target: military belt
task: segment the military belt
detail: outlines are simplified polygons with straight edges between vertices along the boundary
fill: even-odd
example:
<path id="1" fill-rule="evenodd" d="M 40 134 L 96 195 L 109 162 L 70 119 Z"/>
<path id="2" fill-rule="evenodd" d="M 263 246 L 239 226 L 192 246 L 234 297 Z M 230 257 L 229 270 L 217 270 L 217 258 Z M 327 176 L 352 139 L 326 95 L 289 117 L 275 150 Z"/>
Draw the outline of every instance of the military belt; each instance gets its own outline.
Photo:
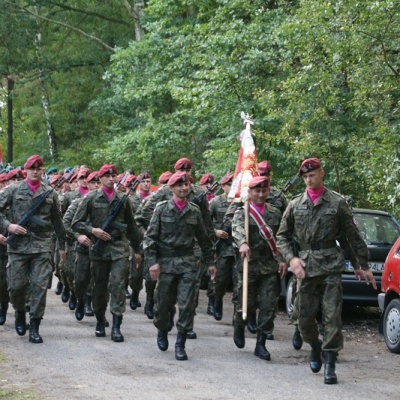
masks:
<path id="1" fill-rule="evenodd" d="M 189 256 L 194 255 L 193 249 L 166 249 L 162 248 L 164 249 L 159 249 L 158 254 L 159 257 L 164 257 L 169 258 L 176 257 Z"/>
<path id="2" fill-rule="evenodd" d="M 300 250 L 312 250 L 312 251 L 324 249 L 334 248 L 337 246 L 335 240 L 330 240 L 332 241 L 321 242 L 301 243 L 299 243 Z"/>

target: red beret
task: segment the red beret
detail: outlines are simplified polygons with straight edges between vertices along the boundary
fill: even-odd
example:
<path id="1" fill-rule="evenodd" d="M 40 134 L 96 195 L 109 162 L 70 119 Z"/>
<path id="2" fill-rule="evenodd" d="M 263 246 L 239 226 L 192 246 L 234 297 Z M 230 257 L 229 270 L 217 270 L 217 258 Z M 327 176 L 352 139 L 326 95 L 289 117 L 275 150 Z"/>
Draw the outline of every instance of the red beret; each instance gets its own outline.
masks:
<path id="1" fill-rule="evenodd" d="M 213 175 L 207 173 L 202 176 L 200 180 L 200 185 L 212 184 L 214 182 L 214 178 Z"/>
<path id="2" fill-rule="evenodd" d="M 90 172 L 91 172 L 89 168 L 82 168 L 78 171 L 77 178 L 79 179 L 83 177 L 86 178 L 89 176 Z"/>
<path id="3" fill-rule="evenodd" d="M 313 171 L 322 167 L 321 161 L 317 158 L 307 158 L 302 162 L 300 167 L 299 170 L 299 175 L 301 176 L 302 174 L 307 173 Z"/>
<path id="4" fill-rule="evenodd" d="M 130 174 L 126 179 L 124 185 L 125 187 L 129 187 L 132 183 L 137 177 L 133 174 Z"/>
<path id="5" fill-rule="evenodd" d="M 269 161 L 265 160 L 265 161 L 260 162 L 257 167 L 257 168 L 259 175 L 265 175 L 269 174 L 272 170 L 272 166 Z"/>
<path id="6" fill-rule="evenodd" d="M 57 174 L 51 176 L 50 184 L 53 184 L 63 175 Z"/>
<path id="7" fill-rule="evenodd" d="M 5 180 L 9 180 L 13 178 L 18 179 L 18 178 L 23 179 L 25 178 L 25 175 L 22 170 L 15 168 L 7 173 L 6 176 Z"/>
<path id="8" fill-rule="evenodd" d="M 75 180 L 77 179 L 77 173 L 75 173 L 69 178 L 68 182 L 71 183 Z"/>
<path id="9" fill-rule="evenodd" d="M 257 176 L 253 178 L 252 178 L 249 183 L 249 189 L 269 187 L 269 179 L 265 176 Z"/>
<path id="10" fill-rule="evenodd" d="M 107 174 L 117 174 L 117 170 L 115 166 L 115 165 L 110 164 L 106 164 L 102 166 L 98 172 L 98 176 L 99 178 Z"/>
<path id="11" fill-rule="evenodd" d="M 43 158 L 41 156 L 37 155 L 33 155 L 29 157 L 24 165 L 24 168 L 27 169 L 34 167 L 35 168 L 42 167 L 44 164 Z"/>
<path id="12" fill-rule="evenodd" d="M 125 173 L 120 173 L 122 174 L 118 174 L 117 177 L 117 182 L 121 182 L 124 177 L 125 177 Z"/>
<path id="13" fill-rule="evenodd" d="M 189 177 L 186 172 L 182 171 L 181 171 L 173 174 L 168 181 L 168 185 L 171 186 L 181 182 L 190 182 L 189 179 Z"/>
<path id="14" fill-rule="evenodd" d="M 228 174 L 226 174 L 225 177 L 221 180 L 220 184 L 223 185 L 228 183 L 232 181 L 234 176 L 234 174 L 230 173 Z"/>
<path id="15" fill-rule="evenodd" d="M 7 179 L 7 175 L 6 173 L 2 173 L 1 175 L 0 173 L 0 182 L 5 182 Z"/>
<path id="16" fill-rule="evenodd" d="M 98 182 L 99 182 L 98 173 L 98 171 L 93 171 L 95 172 L 90 173 L 88 177 L 86 178 L 86 182 L 88 183 L 93 181 Z"/>
<path id="17" fill-rule="evenodd" d="M 183 169 L 188 170 L 192 168 L 192 161 L 187 158 L 181 158 L 176 162 L 174 166 L 175 170 L 178 170 Z"/>
<path id="18" fill-rule="evenodd" d="M 140 180 L 149 179 L 151 179 L 151 176 L 148 171 L 146 171 L 142 173 L 139 176 Z"/>
<path id="19" fill-rule="evenodd" d="M 169 183 L 168 182 L 168 181 L 172 175 L 173 174 L 169 171 L 167 171 L 163 173 L 159 176 L 158 183 L 160 185 Z"/>

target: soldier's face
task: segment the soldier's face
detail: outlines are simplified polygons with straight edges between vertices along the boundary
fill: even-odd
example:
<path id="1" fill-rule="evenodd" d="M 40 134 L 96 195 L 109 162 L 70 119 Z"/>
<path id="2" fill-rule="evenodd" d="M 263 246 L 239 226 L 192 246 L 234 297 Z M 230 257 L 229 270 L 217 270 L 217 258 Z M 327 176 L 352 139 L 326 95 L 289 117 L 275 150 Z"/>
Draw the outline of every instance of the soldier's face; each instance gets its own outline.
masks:
<path id="1" fill-rule="evenodd" d="M 323 185 L 323 179 L 325 174 L 324 169 L 320 168 L 319 169 L 305 173 L 302 176 L 307 188 L 314 189 L 319 189 L 324 186 Z"/>
<path id="2" fill-rule="evenodd" d="M 151 183 L 151 179 L 144 179 L 140 184 L 140 191 L 146 193 L 150 191 Z"/>
<path id="3" fill-rule="evenodd" d="M 189 186 L 190 186 L 189 182 L 180 182 L 170 187 L 170 189 L 173 193 L 175 198 L 179 200 L 182 200 L 186 198 L 188 194 L 189 190 Z"/>
<path id="4" fill-rule="evenodd" d="M 42 179 L 43 171 L 43 167 L 34 167 L 26 169 L 27 179 L 28 179 L 33 182 L 37 182 L 41 180 Z"/>
<path id="5" fill-rule="evenodd" d="M 100 186 L 100 182 L 98 181 L 92 181 L 87 184 L 89 188 L 90 192 L 91 191 L 98 189 Z"/>
<path id="6" fill-rule="evenodd" d="M 258 188 L 249 189 L 249 196 L 250 200 L 254 202 L 255 204 L 260 205 L 264 204 L 268 196 L 269 192 L 269 187 L 256 187 Z"/>
<path id="7" fill-rule="evenodd" d="M 118 174 L 106 174 L 99 178 L 102 185 L 107 188 L 110 189 L 114 185 L 117 175 Z"/>
<path id="8" fill-rule="evenodd" d="M 229 183 L 222 185 L 222 188 L 225 194 L 228 195 L 231 189 L 232 182 L 231 184 L 231 182 L 227 182 Z"/>

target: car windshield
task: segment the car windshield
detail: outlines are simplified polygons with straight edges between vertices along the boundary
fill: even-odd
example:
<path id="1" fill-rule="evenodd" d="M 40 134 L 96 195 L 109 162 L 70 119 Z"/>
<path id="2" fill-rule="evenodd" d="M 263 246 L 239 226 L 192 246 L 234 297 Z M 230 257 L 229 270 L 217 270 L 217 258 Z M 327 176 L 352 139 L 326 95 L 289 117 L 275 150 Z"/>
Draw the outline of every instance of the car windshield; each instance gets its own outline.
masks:
<path id="1" fill-rule="evenodd" d="M 355 213 L 354 215 L 357 225 L 361 232 L 363 238 L 367 245 L 393 245 L 400 235 L 400 228 L 393 219 L 388 216 L 375 214 L 371 214 Z"/>

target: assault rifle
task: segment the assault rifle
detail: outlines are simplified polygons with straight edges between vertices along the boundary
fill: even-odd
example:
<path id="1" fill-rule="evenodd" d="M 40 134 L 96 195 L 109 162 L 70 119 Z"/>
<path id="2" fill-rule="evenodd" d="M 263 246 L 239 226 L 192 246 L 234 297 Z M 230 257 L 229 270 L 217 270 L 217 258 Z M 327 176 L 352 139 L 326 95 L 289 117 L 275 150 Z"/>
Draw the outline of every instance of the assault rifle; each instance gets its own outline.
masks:
<path id="1" fill-rule="evenodd" d="M 297 181 L 299 178 L 299 174 L 297 173 L 288 181 L 287 182 L 282 190 L 276 195 L 275 195 L 271 201 L 272 206 L 281 195 L 286 193 Z"/>
<path id="2" fill-rule="evenodd" d="M 131 191 L 135 190 L 141 181 L 142 179 L 140 174 L 129 186 L 127 191 L 123 195 L 114 206 L 111 211 L 111 212 L 100 228 L 109 234 L 112 228 L 116 229 L 122 232 L 127 232 L 127 224 L 122 223 L 117 221 L 116 220 L 125 202 L 128 198 L 131 192 Z M 104 247 L 107 243 L 114 240 L 112 237 L 110 241 L 104 241 L 98 238 L 91 247 L 91 250 L 100 255 L 103 253 Z"/>
<path id="3" fill-rule="evenodd" d="M 72 170 L 67 177 L 60 176 L 54 184 L 50 190 L 48 190 L 37 197 L 34 203 L 31 207 L 22 217 L 16 224 L 28 229 L 32 223 L 37 225 L 41 227 L 46 227 L 48 223 L 36 215 L 40 210 L 44 204 L 47 198 L 54 190 L 54 189 L 59 187 L 72 176 L 73 172 Z M 10 234 L 6 240 L 10 247 L 15 248 L 18 241 L 19 235 L 14 234 Z M 29 236 L 29 230 L 27 234 Z"/>
<path id="4" fill-rule="evenodd" d="M 227 174 L 226 174 L 218 181 L 216 181 L 211 185 L 207 187 L 207 190 L 206 190 L 198 196 L 191 200 L 191 202 L 199 206 L 201 203 L 201 202 L 206 195 L 210 193 L 210 194 L 214 192 L 216 189 L 216 188 L 220 186 L 222 181 L 224 180 Z"/>

